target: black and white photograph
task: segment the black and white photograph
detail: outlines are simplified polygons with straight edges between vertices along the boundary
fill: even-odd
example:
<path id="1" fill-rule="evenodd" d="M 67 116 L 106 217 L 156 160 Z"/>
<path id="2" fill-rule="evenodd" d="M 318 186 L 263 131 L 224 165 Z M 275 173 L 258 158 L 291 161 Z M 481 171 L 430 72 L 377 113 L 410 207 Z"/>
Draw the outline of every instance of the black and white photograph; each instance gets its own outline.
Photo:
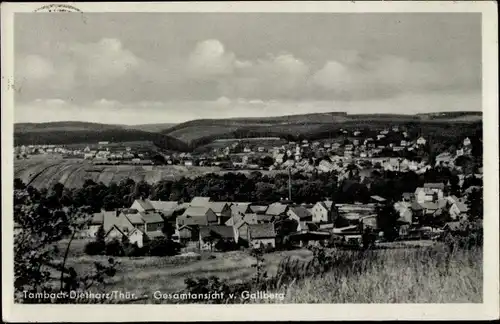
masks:
<path id="1" fill-rule="evenodd" d="M 389 10 L 392 6 L 353 2 L 336 11 L 315 2 L 274 4 L 240 3 L 191 3 L 134 5 L 75 3 L 9 5 L 2 9 L 2 94 L 2 134 L 2 195 L 3 253 L 2 263 L 11 273 L 7 284 L 12 308 L 44 303 L 46 310 L 61 304 L 95 304 L 130 312 L 141 305 L 195 306 L 201 320 L 205 307 L 273 305 L 275 313 L 285 304 L 322 304 L 327 315 L 330 304 L 421 304 L 456 305 L 450 311 L 470 308 L 471 316 L 498 316 L 498 170 L 498 62 L 497 49 L 484 49 L 497 44 L 495 3 L 471 4 L 471 11 L 451 6 L 451 1 L 434 10 L 420 2 L 419 10 Z M 351 309 L 351 317 L 364 311 Z M 492 29 L 485 33 L 487 18 Z"/>

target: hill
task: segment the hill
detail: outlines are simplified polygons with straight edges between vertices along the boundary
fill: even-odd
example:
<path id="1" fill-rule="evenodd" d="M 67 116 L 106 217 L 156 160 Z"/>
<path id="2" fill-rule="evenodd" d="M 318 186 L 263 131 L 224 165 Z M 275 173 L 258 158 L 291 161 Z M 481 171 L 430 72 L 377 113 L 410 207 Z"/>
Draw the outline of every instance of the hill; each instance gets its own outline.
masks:
<path id="1" fill-rule="evenodd" d="M 47 144 L 60 144 L 91 143 L 96 143 L 100 141 L 119 142 L 144 141 L 152 142 L 158 147 L 166 150 L 181 151 L 189 151 L 188 146 L 180 140 L 167 135 L 133 129 L 129 129 L 122 125 L 115 125 L 91 123 L 79 122 L 53 122 L 49 123 L 29 123 L 15 124 L 14 129 L 14 145 Z"/>
<path id="2" fill-rule="evenodd" d="M 434 129 L 440 125 L 447 128 L 451 125 L 474 124 L 480 123 L 482 119 L 482 112 L 446 112 L 438 113 L 413 115 L 391 114 L 372 114 L 350 115 L 346 113 L 320 113 L 274 117 L 254 118 L 204 119 L 190 121 L 176 125 L 161 132 L 185 142 L 193 148 L 207 144 L 216 139 L 251 137 L 279 137 L 292 140 L 301 139 L 315 139 L 334 136 L 341 129 L 368 129 L 375 130 L 392 126 L 405 126 Z"/>
<path id="3" fill-rule="evenodd" d="M 128 129 L 135 129 L 148 132 L 159 132 L 164 131 L 176 125 L 177 124 L 171 123 L 158 123 L 154 124 L 146 124 L 134 125 L 130 125 L 122 126 Z"/>
<path id="4" fill-rule="evenodd" d="M 104 124 L 96 123 L 73 121 L 65 121 L 61 122 L 57 122 L 35 123 L 16 123 L 14 126 L 14 133 L 38 132 L 61 131 L 76 131 L 99 130 L 107 130 L 112 129 L 123 128 L 123 125 Z"/>

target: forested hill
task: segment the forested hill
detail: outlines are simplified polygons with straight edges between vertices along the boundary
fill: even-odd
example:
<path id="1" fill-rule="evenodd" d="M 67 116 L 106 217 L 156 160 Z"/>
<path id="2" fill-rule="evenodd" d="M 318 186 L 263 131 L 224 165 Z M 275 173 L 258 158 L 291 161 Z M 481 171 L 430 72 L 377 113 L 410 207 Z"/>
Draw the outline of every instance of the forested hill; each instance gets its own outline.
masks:
<path id="1" fill-rule="evenodd" d="M 100 141 L 118 142 L 141 141 L 150 141 L 160 148 L 175 151 L 189 151 L 188 146 L 181 140 L 162 134 L 126 128 L 124 125 L 116 125 L 76 122 L 55 122 L 51 123 L 29 123 L 15 124 L 14 131 L 14 145 L 59 144 L 92 143 L 96 143 Z"/>
<path id="2" fill-rule="evenodd" d="M 256 137 L 278 137 L 291 140 L 328 138 L 336 135 L 339 130 L 360 129 L 378 130 L 393 126 L 403 126 L 418 129 L 425 134 L 426 129 L 434 133 L 436 129 L 449 128 L 449 126 L 458 127 L 481 124 L 482 112 L 452 112 L 450 113 L 438 113 L 414 115 L 377 114 L 349 115 L 345 113 L 321 113 L 262 118 L 205 119 L 195 120 L 179 124 L 163 131 L 162 133 L 184 141 L 193 148 L 205 145 L 217 139 Z"/>

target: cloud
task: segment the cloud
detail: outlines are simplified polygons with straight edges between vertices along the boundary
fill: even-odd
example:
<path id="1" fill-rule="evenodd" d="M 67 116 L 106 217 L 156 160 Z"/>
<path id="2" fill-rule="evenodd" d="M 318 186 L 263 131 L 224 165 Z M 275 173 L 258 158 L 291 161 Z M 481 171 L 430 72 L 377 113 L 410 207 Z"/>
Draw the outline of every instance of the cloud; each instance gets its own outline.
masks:
<path id="1" fill-rule="evenodd" d="M 82 87 L 85 88 L 100 87 L 108 85 L 118 78 L 139 67 L 142 61 L 131 52 L 124 48 L 118 39 L 104 38 L 97 42 L 91 43 L 76 43 L 62 44 L 54 48 L 49 58 L 33 54 L 21 55 L 15 68 L 15 79 L 28 93 L 33 92 L 37 96 L 43 92 L 51 91 L 58 94 Z"/>
<path id="2" fill-rule="evenodd" d="M 104 98 L 126 102 L 204 101 L 217 102 L 213 107 L 235 105 L 239 100 L 254 101 L 247 107 L 254 110 L 256 103 L 276 101 L 356 101 L 381 98 L 392 98 L 404 94 L 460 90 L 480 89 L 480 64 L 459 58 L 442 61 L 418 61 L 396 55 L 368 55 L 354 50 L 330 51 L 326 60 L 314 61 L 310 56 L 300 57 L 290 52 L 268 53 L 259 57 L 241 57 L 217 39 L 208 39 L 200 41 L 179 56 L 147 60 L 137 55 L 116 38 L 104 38 L 94 42 L 78 43 L 63 43 L 50 47 L 51 53 L 22 55 L 16 62 L 16 79 L 24 82 L 19 98 L 26 102 L 34 99 L 55 97 L 81 103 Z"/>
<path id="3" fill-rule="evenodd" d="M 232 74 L 236 64 L 235 54 L 226 51 L 224 45 L 219 41 L 214 39 L 210 39 L 198 43 L 195 48 L 191 53 L 188 60 L 188 71 L 194 78 L 210 78 L 220 76 L 228 75 Z"/>
<path id="4" fill-rule="evenodd" d="M 400 57 L 387 55 L 375 57 L 368 57 L 355 53 L 350 56 L 342 56 L 337 59 L 330 60 L 311 77 L 312 84 L 333 96 L 340 98 L 386 97 L 408 92 L 418 92 L 423 90 L 432 91 L 447 89 L 466 85 L 474 87 L 476 80 L 472 77 L 475 72 L 469 67 L 464 69 L 464 65 L 459 60 L 439 63 L 417 61 L 413 61 Z"/>
<path id="5" fill-rule="evenodd" d="M 39 55 L 27 55 L 16 60 L 16 64 L 15 68 L 17 72 L 17 76 L 22 80 L 27 79 L 39 81 L 45 80 L 54 74 L 55 72 L 53 64 Z"/>
<path id="6" fill-rule="evenodd" d="M 89 79 L 101 83 L 105 83 L 122 76 L 140 65 L 140 60 L 130 51 L 124 48 L 120 40 L 111 38 L 102 38 L 98 43 L 75 44 L 67 50 L 73 55 L 80 74 Z"/>

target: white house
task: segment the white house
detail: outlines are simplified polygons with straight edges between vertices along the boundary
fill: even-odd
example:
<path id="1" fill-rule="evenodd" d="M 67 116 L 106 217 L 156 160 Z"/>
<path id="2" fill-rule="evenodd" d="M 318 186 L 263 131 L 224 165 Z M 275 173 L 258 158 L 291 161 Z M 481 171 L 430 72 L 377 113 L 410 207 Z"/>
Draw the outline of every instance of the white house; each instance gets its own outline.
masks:
<path id="1" fill-rule="evenodd" d="M 425 145 L 426 143 L 426 141 L 424 137 L 419 137 L 416 142 L 418 146 L 419 145 Z"/>
<path id="2" fill-rule="evenodd" d="M 333 202 L 331 201 L 320 201 L 322 202 L 318 202 L 313 206 L 311 211 L 312 215 L 312 221 L 315 223 L 332 223 L 334 220 L 334 209 Z"/>
<path id="3" fill-rule="evenodd" d="M 469 138 L 468 137 L 464 139 L 463 144 L 464 146 L 468 146 L 471 145 L 471 142 Z"/>

